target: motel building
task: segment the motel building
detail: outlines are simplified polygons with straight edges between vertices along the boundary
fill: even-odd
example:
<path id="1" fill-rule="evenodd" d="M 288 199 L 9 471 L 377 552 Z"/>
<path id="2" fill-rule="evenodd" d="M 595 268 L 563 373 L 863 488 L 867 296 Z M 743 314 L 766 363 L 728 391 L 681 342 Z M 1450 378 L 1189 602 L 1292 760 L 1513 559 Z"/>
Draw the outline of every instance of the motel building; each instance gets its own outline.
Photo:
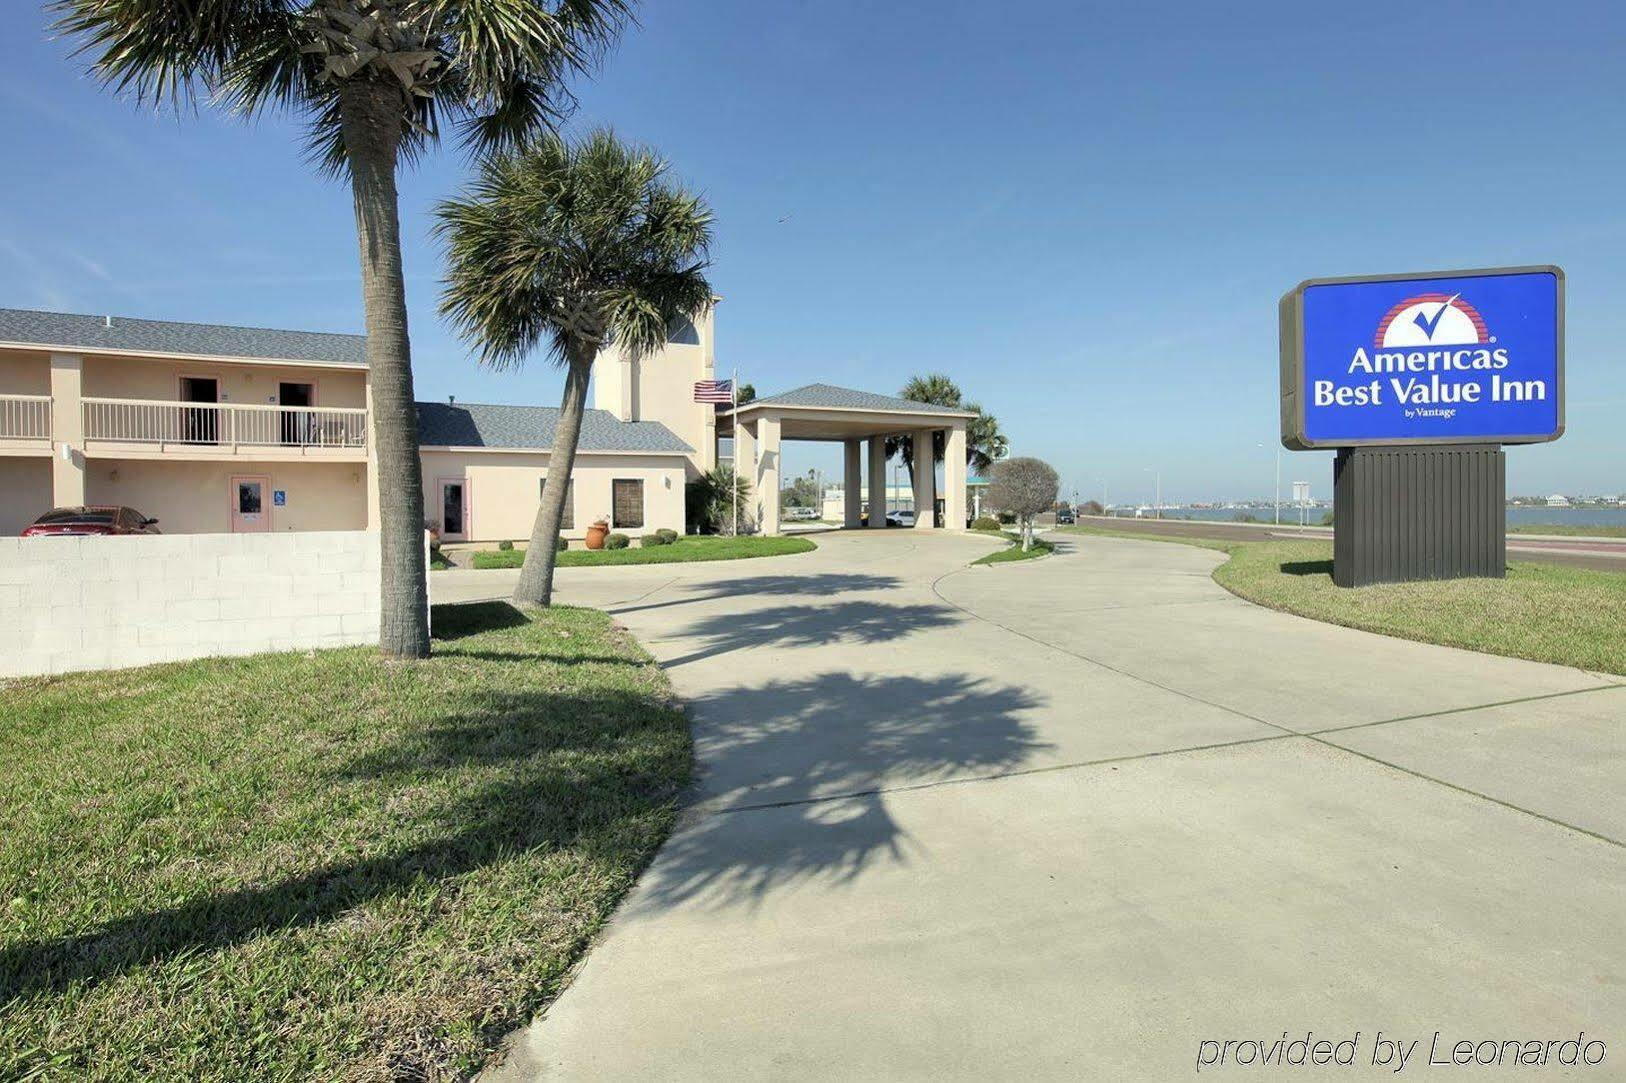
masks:
<path id="1" fill-rule="evenodd" d="M 0 309 L 0 535 L 14 535 L 53 506 L 125 505 L 156 519 L 167 534 L 353 530 L 377 527 L 377 500 L 368 375 L 362 336 Z M 931 459 L 933 432 L 945 431 L 946 463 L 915 473 L 912 507 L 934 507 L 941 473 L 944 525 L 965 524 L 965 412 L 820 383 L 756 400 L 737 409 L 695 401 L 695 384 L 715 378 L 714 321 L 710 315 L 677 328 L 663 350 L 636 363 L 611 349 L 598 360 L 565 511 L 564 536 L 579 540 L 597 518 L 626 534 L 685 529 L 684 484 L 735 454 L 754 487 L 749 516 L 764 533 L 778 533 L 782 443 L 792 440 L 840 441 L 845 449 L 843 521 L 859 527 L 866 492 L 886 492 L 885 438 L 894 434 L 912 438 L 916 463 Z M 425 520 L 448 542 L 529 538 L 559 413 L 556 407 L 469 404 L 455 401 L 418 403 Z M 935 516 L 922 516 L 915 529 L 936 529 Z"/>

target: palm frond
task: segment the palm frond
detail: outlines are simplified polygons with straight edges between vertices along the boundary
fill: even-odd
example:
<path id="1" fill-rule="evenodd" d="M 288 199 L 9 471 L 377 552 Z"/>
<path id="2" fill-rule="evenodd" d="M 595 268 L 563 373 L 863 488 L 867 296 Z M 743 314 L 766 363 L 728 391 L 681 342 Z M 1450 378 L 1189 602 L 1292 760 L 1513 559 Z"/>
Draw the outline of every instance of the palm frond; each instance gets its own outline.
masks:
<path id="1" fill-rule="evenodd" d="M 712 304 L 712 290 L 705 277 L 712 217 L 704 202 L 667 178 L 668 165 L 649 149 L 624 143 L 607 131 L 596 131 L 575 142 L 549 135 L 516 152 L 490 155 L 462 194 L 437 206 L 435 233 L 446 249 L 448 271 L 440 309 L 489 366 L 513 367 L 540 349 L 559 362 L 583 342 L 597 349 L 612 339 L 618 349 L 636 358 L 660 349 L 674 320 L 699 317 Z"/>
<path id="2" fill-rule="evenodd" d="M 73 55 L 88 56 L 92 74 L 120 93 L 129 93 L 144 104 L 188 103 L 214 95 L 239 54 L 249 51 L 263 58 L 277 51 L 294 16 L 285 0 L 122 0 L 55 0 L 45 9 L 54 16 L 52 27 L 58 34 L 79 39 Z"/>

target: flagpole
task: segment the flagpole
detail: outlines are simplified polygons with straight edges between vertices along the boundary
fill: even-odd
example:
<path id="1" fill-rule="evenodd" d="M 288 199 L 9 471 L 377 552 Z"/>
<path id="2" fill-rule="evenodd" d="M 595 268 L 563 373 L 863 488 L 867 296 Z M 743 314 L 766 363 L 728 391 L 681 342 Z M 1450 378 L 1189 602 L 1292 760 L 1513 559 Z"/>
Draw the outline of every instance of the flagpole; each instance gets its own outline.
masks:
<path id="1" fill-rule="evenodd" d="M 738 375 L 736 366 L 733 371 L 731 382 L 731 404 L 733 439 L 731 494 L 733 525 L 733 536 L 738 536 L 738 496 L 739 462 L 738 423 L 737 417 L 738 399 Z"/>

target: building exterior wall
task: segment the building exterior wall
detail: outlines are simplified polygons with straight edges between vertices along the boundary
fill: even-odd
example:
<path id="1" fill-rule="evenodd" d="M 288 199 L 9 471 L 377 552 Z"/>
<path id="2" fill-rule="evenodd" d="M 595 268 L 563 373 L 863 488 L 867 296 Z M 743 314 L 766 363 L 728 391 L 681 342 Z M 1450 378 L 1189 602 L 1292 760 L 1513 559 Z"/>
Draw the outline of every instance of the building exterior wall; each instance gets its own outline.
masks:
<path id="1" fill-rule="evenodd" d="M 713 309 L 694 322 L 694 342 L 671 341 L 660 351 L 634 362 L 613 345 L 604 351 L 594 365 L 593 408 L 609 411 L 622 421 L 654 421 L 662 423 L 696 452 L 687 459 L 690 477 L 716 467 L 716 405 L 694 402 L 694 383 L 715 378 L 715 322 Z"/>
<path id="2" fill-rule="evenodd" d="M 208 656 L 377 643 L 379 624 L 379 546 L 376 532 L 325 533 L 0 539 L 0 625 L 8 629 L 7 650 L 0 653 L 0 677 L 122 667 Z"/>
<path id="3" fill-rule="evenodd" d="M 41 514 L 53 508 L 52 481 L 52 463 L 45 457 L 0 456 L 0 536 L 14 536 Z"/>
<path id="4" fill-rule="evenodd" d="M 425 522 L 441 527 L 440 481 L 462 479 L 468 488 L 468 541 L 524 540 L 530 538 L 550 455 L 542 452 L 501 452 L 466 450 L 430 451 L 422 452 Z M 581 539 L 595 518 L 611 518 L 613 480 L 636 478 L 644 482 L 644 525 L 626 526 L 612 522 L 612 529 L 637 534 L 668 528 L 682 533 L 685 528 L 684 489 L 687 459 L 680 455 L 578 454 L 574 466 L 573 527 L 561 531 L 566 538 Z"/>
<path id="5" fill-rule="evenodd" d="M 50 395 L 49 355 L 43 352 L 35 353 L 11 350 L 0 350 L 0 394 L 17 395 Z"/>
<path id="6" fill-rule="evenodd" d="M 185 359 L 159 359 L 86 355 L 83 364 L 83 396 L 91 398 L 137 399 L 173 402 L 179 400 L 179 379 L 183 376 L 210 377 L 219 380 L 220 402 L 242 405 L 277 404 L 279 382 L 315 384 L 315 405 L 324 407 L 365 408 L 365 371 L 309 366 L 252 364 Z"/>
<path id="7" fill-rule="evenodd" d="M 232 477 L 252 476 L 268 478 L 266 500 L 271 532 L 316 531 L 351 531 L 367 529 L 367 469 L 364 463 L 325 463 L 143 459 L 129 460 L 94 458 L 86 464 L 86 503 L 130 506 L 159 521 L 159 529 L 166 534 L 229 533 Z M 271 494 L 278 489 L 286 493 L 286 505 L 274 506 Z"/>

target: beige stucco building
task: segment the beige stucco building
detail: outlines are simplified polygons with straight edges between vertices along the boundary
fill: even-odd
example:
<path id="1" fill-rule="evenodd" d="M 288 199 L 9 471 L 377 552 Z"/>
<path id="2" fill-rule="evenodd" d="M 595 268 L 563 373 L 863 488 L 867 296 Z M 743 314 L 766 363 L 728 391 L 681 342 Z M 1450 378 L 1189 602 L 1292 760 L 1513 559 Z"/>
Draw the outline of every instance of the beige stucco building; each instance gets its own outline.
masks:
<path id="1" fill-rule="evenodd" d="M 357 336 L 0 309 L 0 534 L 14 534 L 51 507 L 104 504 L 134 506 L 170 533 L 366 529 L 378 522 L 365 339 Z M 915 462 L 931 462 L 934 432 L 944 433 L 944 525 L 964 525 L 965 412 L 820 384 L 757 400 L 734 409 L 696 400 L 695 384 L 716 378 L 714 311 L 675 328 L 665 349 L 635 362 L 612 347 L 598 360 L 566 509 L 564 534 L 579 539 L 597 518 L 626 534 L 685 529 L 684 485 L 719 462 L 719 440 L 727 441 L 754 490 L 746 520 L 766 532 L 778 532 L 782 440 L 842 441 L 845 451 L 845 523 L 859 526 L 865 477 L 876 493 L 885 488 L 885 438 L 900 433 L 914 439 Z M 424 518 L 449 542 L 528 538 L 545 481 L 557 407 L 419 402 Z M 938 468 L 915 471 L 914 507 L 935 506 Z M 916 528 L 934 529 L 935 516 L 921 516 Z"/>

